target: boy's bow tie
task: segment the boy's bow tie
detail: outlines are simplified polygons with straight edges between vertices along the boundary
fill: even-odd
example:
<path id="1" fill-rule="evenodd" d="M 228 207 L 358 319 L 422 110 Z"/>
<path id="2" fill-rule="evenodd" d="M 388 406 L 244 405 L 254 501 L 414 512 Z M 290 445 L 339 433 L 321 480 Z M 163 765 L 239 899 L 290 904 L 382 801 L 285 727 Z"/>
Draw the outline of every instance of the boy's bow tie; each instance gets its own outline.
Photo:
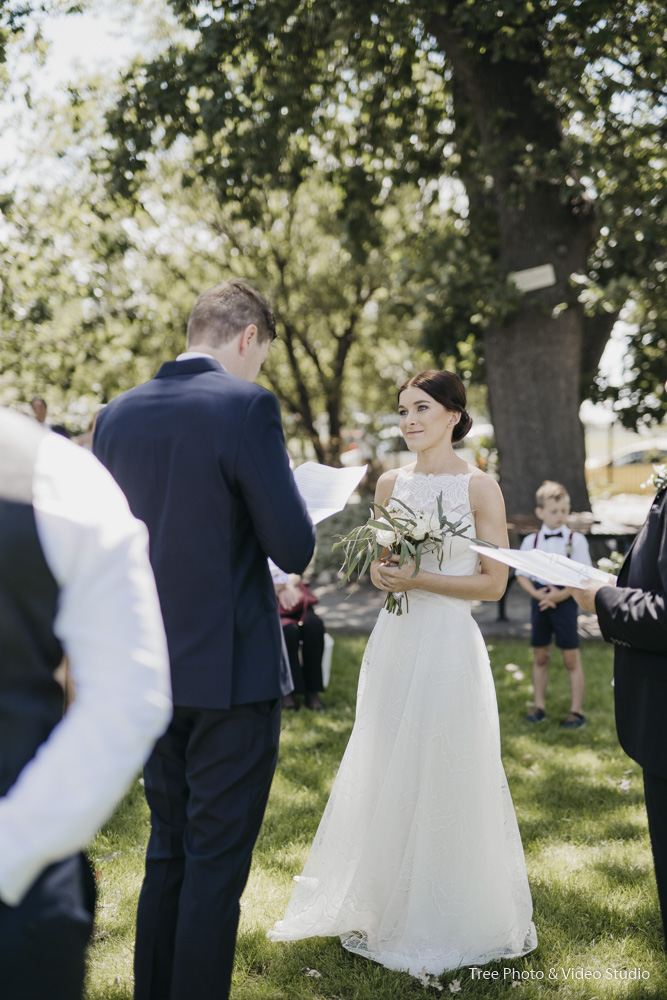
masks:
<path id="1" fill-rule="evenodd" d="M 554 537 L 563 538 L 562 533 L 563 532 L 560 531 L 553 533 L 550 534 L 546 533 L 545 532 L 544 537 L 545 539 L 556 538 Z"/>

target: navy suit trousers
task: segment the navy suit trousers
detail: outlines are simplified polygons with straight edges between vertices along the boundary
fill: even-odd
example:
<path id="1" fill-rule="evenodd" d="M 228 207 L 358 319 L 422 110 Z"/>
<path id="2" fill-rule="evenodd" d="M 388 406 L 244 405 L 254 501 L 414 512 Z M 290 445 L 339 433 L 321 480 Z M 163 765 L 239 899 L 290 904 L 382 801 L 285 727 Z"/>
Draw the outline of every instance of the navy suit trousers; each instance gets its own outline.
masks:
<path id="1" fill-rule="evenodd" d="M 239 901 L 248 878 L 252 851 L 261 825 L 277 760 L 280 730 L 280 699 L 220 709 L 175 708 L 171 726 L 157 744 L 145 768 L 145 792 L 151 812 L 151 831 L 146 860 L 146 874 L 139 901 L 135 961 L 135 1000 L 222 1000 L 229 995 L 239 914 Z"/>

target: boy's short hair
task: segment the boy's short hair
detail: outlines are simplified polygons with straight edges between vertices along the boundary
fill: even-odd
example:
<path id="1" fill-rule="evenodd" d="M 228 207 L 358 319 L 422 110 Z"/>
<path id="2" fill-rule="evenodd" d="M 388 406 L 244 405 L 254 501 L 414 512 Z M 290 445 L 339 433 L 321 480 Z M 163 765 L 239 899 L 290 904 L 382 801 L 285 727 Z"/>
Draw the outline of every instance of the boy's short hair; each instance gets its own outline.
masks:
<path id="1" fill-rule="evenodd" d="M 546 480 L 540 486 L 537 490 L 535 496 L 535 506 L 542 509 L 548 501 L 560 501 L 564 499 L 570 500 L 570 497 L 565 487 L 558 482 Z"/>

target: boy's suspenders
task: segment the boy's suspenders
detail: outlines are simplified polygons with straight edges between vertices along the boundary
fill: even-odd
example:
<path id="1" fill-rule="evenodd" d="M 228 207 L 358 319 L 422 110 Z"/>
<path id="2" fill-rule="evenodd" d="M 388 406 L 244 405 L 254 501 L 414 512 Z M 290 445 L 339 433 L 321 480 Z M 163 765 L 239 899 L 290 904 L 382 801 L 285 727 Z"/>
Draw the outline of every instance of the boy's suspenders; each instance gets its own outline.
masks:
<path id="1" fill-rule="evenodd" d="M 566 545 L 566 550 L 568 546 L 571 552 L 574 531 L 570 530 L 568 539 Z M 539 530 L 535 535 L 533 546 L 535 550 L 537 547 L 537 542 L 539 534 Z"/>

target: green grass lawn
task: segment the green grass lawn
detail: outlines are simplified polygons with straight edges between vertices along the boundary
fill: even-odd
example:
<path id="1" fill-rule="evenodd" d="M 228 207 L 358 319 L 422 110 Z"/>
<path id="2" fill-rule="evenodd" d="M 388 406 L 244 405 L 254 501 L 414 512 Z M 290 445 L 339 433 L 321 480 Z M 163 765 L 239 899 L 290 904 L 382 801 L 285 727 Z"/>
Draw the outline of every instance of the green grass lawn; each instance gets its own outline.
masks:
<path id="1" fill-rule="evenodd" d="M 280 761 L 244 901 L 232 997 L 236 1000 L 390 1000 L 432 996 L 540 998 L 544 997 L 630 1000 L 667 998 L 667 968 L 643 802 L 641 771 L 619 750 L 613 720 L 612 649 L 601 643 L 589 643 L 581 649 L 587 681 L 585 728 L 565 733 L 558 724 L 569 708 L 566 672 L 555 652 L 547 706 L 549 721 L 533 727 L 522 720 L 531 696 L 530 674 L 531 652 L 526 643 L 498 640 L 489 644 L 500 710 L 504 760 L 525 848 L 539 942 L 537 950 L 524 959 L 492 964 L 482 970 L 494 978 L 476 979 L 468 968 L 445 974 L 439 981 L 442 991 L 344 952 L 337 939 L 315 939 L 289 944 L 268 942 L 264 933 L 282 914 L 290 893 L 292 877 L 301 870 L 353 724 L 357 676 L 365 639 L 337 637 L 325 715 L 302 711 L 284 716 Z M 132 956 L 135 914 L 149 820 L 139 781 L 90 850 L 97 870 L 100 894 L 96 936 L 91 948 L 87 1000 L 129 1000 L 132 995 Z M 514 663 L 524 676 L 505 668 Z"/>

